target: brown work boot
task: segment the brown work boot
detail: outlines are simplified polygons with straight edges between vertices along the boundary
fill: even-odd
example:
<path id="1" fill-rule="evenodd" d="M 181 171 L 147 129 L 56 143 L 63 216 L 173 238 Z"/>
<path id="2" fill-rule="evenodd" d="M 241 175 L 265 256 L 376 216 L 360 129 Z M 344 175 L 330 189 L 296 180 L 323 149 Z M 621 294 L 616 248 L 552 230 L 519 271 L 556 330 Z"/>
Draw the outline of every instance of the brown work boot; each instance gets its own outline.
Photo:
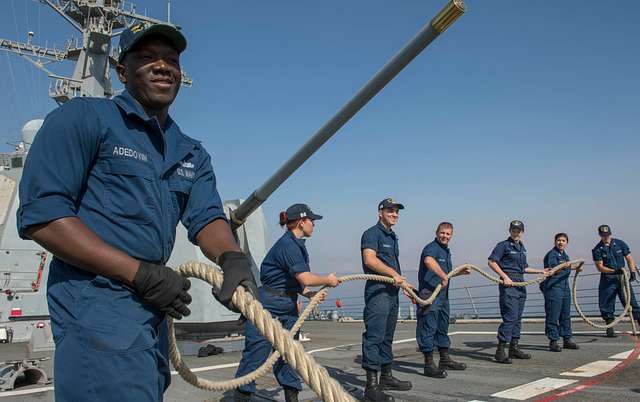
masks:
<path id="1" fill-rule="evenodd" d="M 610 338 L 616 338 L 617 336 L 613 327 L 611 327 L 606 329 L 606 333 L 605 337 Z M 614 321 L 614 320 L 610 318 L 606 318 L 604 322 L 608 325 Z"/>
<path id="2" fill-rule="evenodd" d="M 506 350 L 506 342 L 500 342 L 499 340 L 495 356 L 495 361 L 499 363 L 506 364 L 510 364 L 513 362 L 512 361 L 509 355 L 507 355 Z"/>
<path id="3" fill-rule="evenodd" d="M 381 365 L 381 372 L 379 384 L 379 389 L 382 390 L 409 391 L 412 387 L 412 383 L 409 381 L 405 381 L 395 378 L 392 374 L 391 364 Z"/>
<path id="4" fill-rule="evenodd" d="M 393 396 L 386 394 L 380 390 L 378 384 L 377 371 L 371 370 L 366 370 L 366 385 L 365 385 L 363 402 L 393 402 L 396 400 Z"/>
<path id="5" fill-rule="evenodd" d="M 447 378 L 447 371 L 443 369 L 436 366 L 433 359 L 433 354 L 430 352 L 424 352 L 424 375 L 428 377 L 437 378 Z"/>
<path id="6" fill-rule="evenodd" d="M 579 345 L 572 341 L 570 337 L 565 337 L 563 341 L 563 348 L 566 349 L 570 349 L 577 350 L 579 349 Z"/>
<path id="7" fill-rule="evenodd" d="M 514 337 L 511 341 L 509 349 L 509 357 L 513 359 L 513 358 L 518 359 L 531 359 L 531 355 L 522 351 L 519 346 L 519 339 Z"/>
<path id="8" fill-rule="evenodd" d="M 285 399 L 285 402 L 298 402 L 298 396 L 299 390 L 295 388 L 286 386 L 283 386 Z"/>
<path id="9" fill-rule="evenodd" d="M 440 369 L 459 370 L 464 370 L 467 368 L 466 364 L 454 361 L 450 356 L 448 348 L 442 348 L 438 350 L 440 354 L 439 367 Z"/>

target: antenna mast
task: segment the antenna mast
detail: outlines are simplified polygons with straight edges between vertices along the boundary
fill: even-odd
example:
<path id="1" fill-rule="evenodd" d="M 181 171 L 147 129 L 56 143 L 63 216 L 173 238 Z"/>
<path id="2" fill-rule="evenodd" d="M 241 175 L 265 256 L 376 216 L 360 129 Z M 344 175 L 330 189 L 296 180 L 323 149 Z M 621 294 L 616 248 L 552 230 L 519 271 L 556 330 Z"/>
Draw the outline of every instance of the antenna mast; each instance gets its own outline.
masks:
<path id="1" fill-rule="evenodd" d="M 116 54 L 112 51 L 111 40 L 122 32 L 127 27 L 138 21 L 154 24 L 166 22 L 135 13 L 134 4 L 125 7 L 125 0 L 38 0 L 43 4 L 51 8 L 82 34 L 82 40 L 70 39 L 62 50 L 34 45 L 32 41 L 34 34 L 29 31 L 27 43 L 0 38 L 0 49 L 23 57 L 36 67 L 48 74 L 53 80 L 49 88 L 49 96 L 61 104 L 77 96 L 102 97 L 112 97 L 114 93 L 111 83 L 110 71 L 117 63 Z M 59 76 L 52 73 L 45 65 L 65 60 L 76 61 L 72 77 Z M 193 81 L 183 74 L 183 85 L 191 86 Z M 170 19 L 169 0 L 167 20 Z"/>

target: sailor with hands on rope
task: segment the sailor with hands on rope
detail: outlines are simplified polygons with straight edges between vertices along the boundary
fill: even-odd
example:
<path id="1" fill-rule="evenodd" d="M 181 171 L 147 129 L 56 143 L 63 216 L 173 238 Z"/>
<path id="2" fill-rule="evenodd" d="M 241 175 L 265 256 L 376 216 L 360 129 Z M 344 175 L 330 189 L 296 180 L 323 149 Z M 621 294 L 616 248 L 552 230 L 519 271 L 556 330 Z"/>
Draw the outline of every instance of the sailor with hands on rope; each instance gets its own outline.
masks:
<path id="1" fill-rule="evenodd" d="M 530 359 L 532 356 L 522 351 L 519 346 L 522 322 L 522 315 L 524 310 L 527 292 L 524 286 L 513 287 L 513 282 L 519 282 L 524 280 L 524 273 L 533 273 L 547 275 L 549 270 L 542 270 L 530 268 L 527 261 L 527 251 L 521 240 L 521 236 L 524 231 L 524 224 L 519 220 L 515 220 L 510 223 L 509 230 L 509 238 L 497 244 L 488 259 L 488 265 L 502 279 L 503 283 L 499 285 L 499 300 L 500 310 L 503 322 L 498 329 L 498 344 L 494 359 L 500 363 L 508 364 L 512 363 L 512 358 L 521 359 Z M 509 344 L 509 351 L 507 356 L 506 349 L 507 344 Z"/>
<path id="2" fill-rule="evenodd" d="M 569 241 L 567 233 L 557 233 L 554 238 L 555 246 L 544 256 L 544 268 L 551 269 L 561 264 L 565 264 L 565 268 L 558 271 L 552 276 L 541 282 L 539 286 L 544 296 L 545 304 L 545 333 L 549 340 L 549 351 L 558 352 L 562 351 L 562 347 L 558 344 L 558 338 L 563 337 L 563 349 L 579 349 L 579 346 L 571 340 L 572 333 L 571 322 L 571 291 L 568 281 L 571 271 L 570 259 L 565 250 Z"/>
<path id="3" fill-rule="evenodd" d="M 425 246 L 420 257 L 418 278 L 419 288 L 419 297 L 425 299 L 430 296 L 438 285 L 442 284 L 442 289 L 432 304 L 418 309 L 416 332 L 416 337 L 419 348 L 425 357 L 424 375 L 436 378 L 445 378 L 447 374 L 446 369 L 455 370 L 465 370 L 467 365 L 454 361 L 449 354 L 450 340 L 448 334 L 450 308 L 449 303 L 449 279 L 447 275 L 451 272 L 453 266 L 450 249 L 448 245 L 453 235 L 453 225 L 448 222 L 441 222 L 437 227 L 435 240 Z M 437 368 L 433 359 L 433 350 L 437 347 L 440 354 L 439 364 Z M 458 274 L 470 275 L 470 270 L 466 269 Z"/>
<path id="4" fill-rule="evenodd" d="M 254 293 L 255 284 L 248 259 L 241 253 L 225 217 L 209 155 L 200 143 L 185 135 L 169 115 L 169 108 L 176 97 L 181 83 L 180 54 L 187 46 L 185 37 L 173 26 L 137 23 L 121 32 L 117 73 L 126 91 L 112 99 L 81 97 L 74 98 L 49 114 L 30 149 L 20 186 L 20 207 L 16 216 L 20 237 L 32 239 L 54 254 L 49 273 L 47 295 L 56 350 L 54 364 L 56 401 L 161 401 L 171 379 L 168 359 L 167 314 L 178 319 L 189 314 L 189 281 L 165 265 L 171 254 L 179 220 L 187 227 L 189 240 L 199 246 L 207 258 L 217 259 L 225 274 L 221 300 L 226 304 L 237 285 L 242 284 Z"/>
<path id="5" fill-rule="evenodd" d="M 630 270 L 632 279 L 637 273 L 637 266 L 630 252 L 628 245 L 622 240 L 613 238 L 611 228 L 607 225 L 602 225 L 598 227 L 598 232 L 601 240 L 592 250 L 592 256 L 597 269 L 601 274 L 599 284 L 599 308 L 603 319 L 608 324 L 614 321 L 615 305 L 616 294 L 622 304 L 627 305 L 621 281 L 622 275 L 622 270 L 625 269 L 625 261 Z M 631 298 L 631 303 L 633 318 L 640 326 L 640 309 L 633 291 L 632 285 L 630 290 Z M 612 326 L 606 330 L 606 337 L 617 337 Z"/>
<path id="6" fill-rule="evenodd" d="M 258 298 L 264 308 L 270 312 L 274 318 L 279 320 L 284 328 L 290 330 L 298 319 L 297 301 L 299 293 L 310 299 L 316 293 L 310 291 L 308 287 L 319 286 L 337 287 L 339 281 L 334 273 L 324 276 L 317 275 L 310 272 L 309 257 L 304 240 L 314 232 L 315 221 L 322 219 L 321 215 L 314 214 L 306 204 L 294 204 L 280 214 L 280 225 L 286 227 L 286 231 L 267 253 L 261 265 L 260 274 L 261 286 L 258 292 Z M 266 361 L 272 351 L 273 347 L 251 322 L 247 322 L 245 329 L 245 346 L 240 364 L 236 373 L 237 378 L 254 371 Z M 297 402 L 302 385 L 299 376 L 281 357 L 272 368 L 278 382 L 284 389 L 286 402 Z M 255 381 L 237 389 L 234 394 L 234 401 L 249 401 L 256 390 Z"/>
<path id="7" fill-rule="evenodd" d="M 385 275 L 394 278 L 395 285 L 372 281 L 366 281 L 364 294 L 365 304 L 363 316 L 365 327 L 365 331 L 362 336 L 362 366 L 366 373 L 366 383 L 364 394 L 364 401 L 394 401 L 393 397 L 383 392 L 385 390 L 393 390 L 406 391 L 412 388 L 411 382 L 399 380 L 393 376 L 391 367 L 393 360 L 392 344 L 398 316 L 398 288 L 407 282 L 402 276 L 398 258 L 399 254 L 398 239 L 391 227 L 397 223 L 399 212 L 404 206 L 390 198 L 381 201 L 378 205 L 378 223 L 364 232 L 361 238 L 361 252 L 363 269 L 365 274 Z M 378 371 L 382 372 L 378 383 Z"/>

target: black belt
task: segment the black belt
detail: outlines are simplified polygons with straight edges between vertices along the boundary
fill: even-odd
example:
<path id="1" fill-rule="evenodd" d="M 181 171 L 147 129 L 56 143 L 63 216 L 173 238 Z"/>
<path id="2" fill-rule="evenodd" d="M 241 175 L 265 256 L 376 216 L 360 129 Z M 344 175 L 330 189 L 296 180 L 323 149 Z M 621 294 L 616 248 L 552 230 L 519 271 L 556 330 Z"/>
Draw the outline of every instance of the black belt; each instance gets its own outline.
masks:
<path id="1" fill-rule="evenodd" d="M 282 297 L 288 297 L 290 298 L 297 297 L 298 293 L 299 292 L 291 291 L 286 291 L 274 289 L 266 286 L 262 286 L 261 289 L 270 294 Z"/>

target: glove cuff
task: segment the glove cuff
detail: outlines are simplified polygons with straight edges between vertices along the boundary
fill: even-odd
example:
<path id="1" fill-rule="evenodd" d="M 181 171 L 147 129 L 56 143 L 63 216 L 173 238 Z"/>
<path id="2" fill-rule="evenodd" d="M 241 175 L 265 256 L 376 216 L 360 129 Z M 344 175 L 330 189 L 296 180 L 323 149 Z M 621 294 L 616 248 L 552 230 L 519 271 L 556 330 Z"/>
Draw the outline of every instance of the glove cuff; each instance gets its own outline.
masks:
<path id="1" fill-rule="evenodd" d="M 217 265 L 221 267 L 222 268 L 227 260 L 242 259 L 247 259 L 246 255 L 243 253 L 239 251 L 226 251 L 219 256 L 216 261 Z"/>
<path id="2" fill-rule="evenodd" d="M 138 269 L 133 279 L 132 284 L 134 288 L 137 292 L 141 292 L 145 288 L 148 277 L 151 271 L 154 267 L 154 264 L 149 263 L 142 260 L 139 265 Z"/>

